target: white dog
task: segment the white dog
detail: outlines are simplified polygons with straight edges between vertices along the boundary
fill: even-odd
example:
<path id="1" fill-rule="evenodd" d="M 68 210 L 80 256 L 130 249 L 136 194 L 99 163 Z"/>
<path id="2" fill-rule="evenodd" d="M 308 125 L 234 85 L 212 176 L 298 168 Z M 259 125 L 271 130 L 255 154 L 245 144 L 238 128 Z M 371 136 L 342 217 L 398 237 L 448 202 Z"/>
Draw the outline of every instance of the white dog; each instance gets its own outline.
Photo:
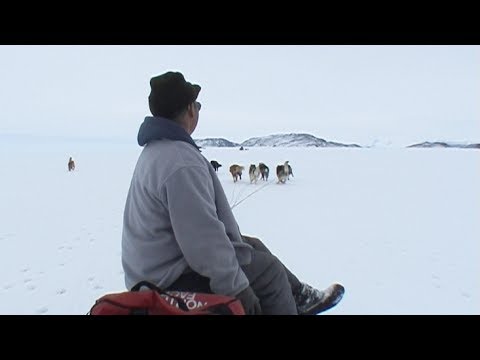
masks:
<path id="1" fill-rule="evenodd" d="M 285 183 L 288 178 L 289 172 L 289 161 L 285 161 L 284 165 L 278 165 L 276 168 L 276 172 L 278 180 L 278 183 Z"/>
<path id="2" fill-rule="evenodd" d="M 260 169 L 260 168 L 253 164 L 251 164 L 249 169 L 250 183 L 254 183 L 256 184 L 261 174 Z"/>

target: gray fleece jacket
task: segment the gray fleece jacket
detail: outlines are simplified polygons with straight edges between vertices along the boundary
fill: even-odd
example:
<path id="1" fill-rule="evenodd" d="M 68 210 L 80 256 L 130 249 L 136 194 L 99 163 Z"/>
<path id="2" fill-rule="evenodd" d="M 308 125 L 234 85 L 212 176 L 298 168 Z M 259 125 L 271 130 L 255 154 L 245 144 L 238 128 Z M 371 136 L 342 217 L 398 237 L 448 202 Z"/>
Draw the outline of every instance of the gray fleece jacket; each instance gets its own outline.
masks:
<path id="1" fill-rule="evenodd" d="M 125 205 L 122 239 L 122 263 L 125 275 L 125 283 L 128 290 L 140 280 L 148 280 L 163 288 L 169 287 L 182 273 L 192 270 L 210 279 L 210 286 L 213 292 L 232 296 L 236 295 L 250 284 L 240 266 L 251 263 L 252 248 L 242 240 L 241 234 L 220 182 L 211 164 L 200 152 L 192 139 L 185 130 L 170 120 L 158 117 L 147 117 L 139 130 L 138 141 L 141 146 L 145 145 L 134 171 Z"/>

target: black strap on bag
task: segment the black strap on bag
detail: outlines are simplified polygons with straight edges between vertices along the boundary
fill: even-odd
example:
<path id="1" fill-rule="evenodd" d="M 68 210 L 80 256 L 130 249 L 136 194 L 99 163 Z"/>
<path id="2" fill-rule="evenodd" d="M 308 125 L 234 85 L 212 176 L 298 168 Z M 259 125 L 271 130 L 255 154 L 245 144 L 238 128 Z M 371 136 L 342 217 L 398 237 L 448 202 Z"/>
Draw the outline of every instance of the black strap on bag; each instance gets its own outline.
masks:
<path id="1" fill-rule="evenodd" d="M 146 287 L 159 293 L 159 294 L 163 294 L 171 297 L 176 299 L 178 304 L 179 308 L 185 311 L 190 311 L 183 299 L 179 298 L 180 297 L 173 296 L 167 293 L 163 290 L 154 284 L 147 281 L 143 280 L 134 285 L 131 289 L 132 292 L 140 291 L 141 287 L 145 286 Z"/>
<path id="2" fill-rule="evenodd" d="M 146 280 L 139 282 L 131 288 L 131 291 L 139 291 L 142 286 L 148 287 L 149 289 L 154 290 L 155 290 L 160 293 L 165 293 L 163 290 L 154 284 L 148 281 L 144 281 Z"/>

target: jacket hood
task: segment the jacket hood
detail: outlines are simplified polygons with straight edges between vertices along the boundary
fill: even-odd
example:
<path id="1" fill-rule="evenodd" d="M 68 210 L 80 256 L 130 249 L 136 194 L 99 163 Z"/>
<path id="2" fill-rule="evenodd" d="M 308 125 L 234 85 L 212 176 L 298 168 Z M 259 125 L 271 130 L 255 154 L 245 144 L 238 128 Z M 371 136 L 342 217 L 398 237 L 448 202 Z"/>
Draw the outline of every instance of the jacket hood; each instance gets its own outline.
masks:
<path id="1" fill-rule="evenodd" d="M 148 116 L 141 125 L 138 134 L 137 139 L 139 146 L 144 146 L 149 142 L 155 140 L 166 139 L 182 141 L 189 143 L 199 150 L 200 149 L 195 143 L 189 134 L 180 126 L 173 121 L 166 118 L 155 116 Z"/>

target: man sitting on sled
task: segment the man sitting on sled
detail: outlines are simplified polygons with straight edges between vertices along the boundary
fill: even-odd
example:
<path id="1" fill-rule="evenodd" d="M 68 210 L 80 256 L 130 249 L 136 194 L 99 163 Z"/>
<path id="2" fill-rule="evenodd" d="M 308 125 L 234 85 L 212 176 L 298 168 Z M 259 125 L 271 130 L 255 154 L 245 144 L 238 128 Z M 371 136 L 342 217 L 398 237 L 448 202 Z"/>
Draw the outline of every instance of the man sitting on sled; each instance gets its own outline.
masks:
<path id="1" fill-rule="evenodd" d="M 324 290 L 318 290 L 300 281 L 266 247 L 259 239 L 242 235 L 230 207 L 220 182 L 211 164 L 200 152 L 191 136 L 197 125 L 201 106 L 197 99 L 201 88 L 186 81 L 180 72 L 168 72 L 150 80 L 149 106 L 153 116 L 147 116 L 139 129 L 138 144 L 144 147 L 135 168 L 128 193 L 125 207 L 122 240 L 122 261 L 127 289 L 143 280 L 149 281 L 166 290 L 177 290 L 214 293 L 236 297 L 241 301 L 246 313 L 251 315 L 264 314 L 316 314 L 335 306 L 343 296 L 344 288 L 339 284 L 332 284 Z"/>

